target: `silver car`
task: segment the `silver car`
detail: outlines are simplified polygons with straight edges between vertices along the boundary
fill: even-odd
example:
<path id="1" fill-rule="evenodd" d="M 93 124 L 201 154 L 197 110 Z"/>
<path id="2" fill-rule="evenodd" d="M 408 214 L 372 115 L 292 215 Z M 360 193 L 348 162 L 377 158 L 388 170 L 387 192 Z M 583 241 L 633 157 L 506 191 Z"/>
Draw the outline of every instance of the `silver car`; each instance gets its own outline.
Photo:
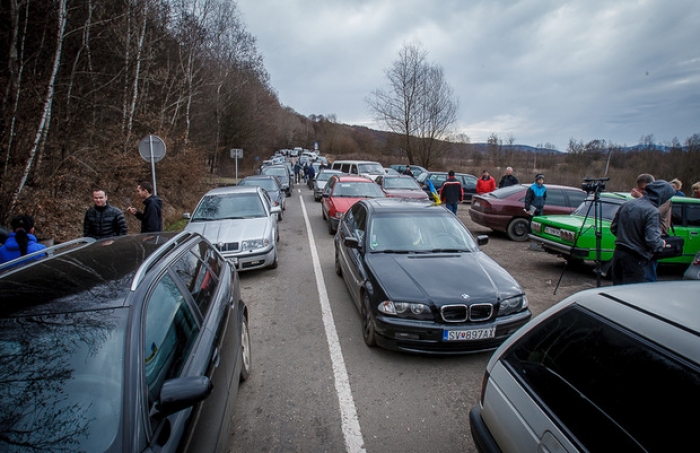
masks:
<path id="1" fill-rule="evenodd" d="M 515 333 L 492 356 L 486 368 L 480 403 L 471 410 L 469 418 L 474 441 L 480 452 L 671 452 L 695 450 L 697 419 L 689 413 L 700 406 L 700 304 L 698 298 L 699 283 L 695 281 L 671 281 L 597 288 L 574 294 L 547 310 Z"/>
<path id="2" fill-rule="evenodd" d="M 224 257 L 235 263 L 237 270 L 242 271 L 267 267 L 276 268 L 278 264 L 277 242 L 279 241 L 278 216 L 281 212 L 281 208 L 273 205 L 268 193 L 262 187 L 245 185 L 219 188 L 207 192 L 199 202 L 185 230 L 199 233 L 215 245 Z"/>
<path id="3" fill-rule="evenodd" d="M 291 196 L 291 192 L 293 175 L 285 164 L 280 165 L 273 165 L 267 166 L 262 168 L 261 174 L 266 175 L 273 175 L 278 177 L 282 190 L 286 192 L 287 196 Z"/>
<path id="4" fill-rule="evenodd" d="M 326 169 L 321 169 L 317 174 L 313 182 L 314 198 L 315 201 L 320 201 L 327 182 L 330 177 L 335 174 L 342 174 L 341 171 Z"/>
<path id="5" fill-rule="evenodd" d="M 279 206 L 282 211 L 286 210 L 286 194 L 281 188 L 278 177 L 270 175 L 257 175 L 253 176 L 247 176 L 238 182 L 238 186 L 251 185 L 259 186 L 266 190 L 270 196 L 273 206 Z M 282 222 L 282 212 L 280 212 L 277 219 Z"/>

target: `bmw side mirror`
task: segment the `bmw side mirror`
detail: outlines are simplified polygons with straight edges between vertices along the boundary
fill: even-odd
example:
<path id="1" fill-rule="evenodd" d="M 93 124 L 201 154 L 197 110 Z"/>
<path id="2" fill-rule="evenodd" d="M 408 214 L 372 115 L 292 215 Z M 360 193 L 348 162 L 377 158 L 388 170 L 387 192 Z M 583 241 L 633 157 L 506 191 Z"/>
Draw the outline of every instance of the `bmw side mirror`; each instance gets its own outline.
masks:
<path id="1" fill-rule="evenodd" d="M 343 242 L 344 246 L 351 248 L 360 248 L 360 244 L 358 239 L 357 238 L 352 236 L 348 236 L 343 239 Z"/>
<path id="2" fill-rule="evenodd" d="M 187 376 L 166 381 L 162 385 L 157 406 L 158 411 L 157 416 L 164 418 L 172 414 L 191 407 L 207 398 L 211 393 L 213 389 L 213 385 L 208 377 L 204 376 Z"/>
<path id="3" fill-rule="evenodd" d="M 477 237 L 477 242 L 479 246 L 481 246 L 485 245 L 489 242 L 489 238 L 488 235 L 480 235 L 478 236 Z"/>
<path id="4" fill-rule="evenodd" d="M 191 217 L 191 213 L 187 212 L 185 212 L 184 214 L 183 212 L 182 218 L 185 219 L 190 219 Z"/>

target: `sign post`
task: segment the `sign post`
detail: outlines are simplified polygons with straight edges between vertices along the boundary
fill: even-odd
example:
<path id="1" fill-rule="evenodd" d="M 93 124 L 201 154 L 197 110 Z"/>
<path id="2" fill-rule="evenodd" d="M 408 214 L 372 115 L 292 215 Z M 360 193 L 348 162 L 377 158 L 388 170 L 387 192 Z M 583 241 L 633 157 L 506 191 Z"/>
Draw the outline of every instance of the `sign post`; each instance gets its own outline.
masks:
<path id="1" fill-rule="evenodd" d="M 144 160 L 151 163 L 153 186 L 153 195 L 157 195 L 155 163 L 158 162 L 164 158 L 166 151 L 166 146 L 164 142 L 160 137 L 153 135 L 149 135 L 141 140 L 139 144 L 139 153 Z"/>
<path id="2" fill-rule="evenodd" d="M 236 159 L 235 164 L 235 174 L 236 184 L 238 181 L 238 160 L 239 158 L 243 158 L 243 149 L 232 148 L 231 150 L 230 148 L 230 157 Z"/>

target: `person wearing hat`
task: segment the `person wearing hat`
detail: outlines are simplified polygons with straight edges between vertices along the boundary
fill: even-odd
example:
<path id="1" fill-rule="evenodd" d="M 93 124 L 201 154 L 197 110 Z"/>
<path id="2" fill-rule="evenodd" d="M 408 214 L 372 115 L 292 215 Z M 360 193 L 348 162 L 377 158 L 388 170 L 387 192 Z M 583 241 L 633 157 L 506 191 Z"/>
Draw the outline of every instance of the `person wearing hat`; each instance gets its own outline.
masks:
<path id="1" fill-rule="evenodd" d="M 544 184 L 544 174 L 537 174 L 535 178 L 535 182 L 528 188 L 526 193 L 524 210 L 531 213 L 532 216 L 538 216 L 542 215 L 544 206 L 546 201 L 546 187 Z"/>

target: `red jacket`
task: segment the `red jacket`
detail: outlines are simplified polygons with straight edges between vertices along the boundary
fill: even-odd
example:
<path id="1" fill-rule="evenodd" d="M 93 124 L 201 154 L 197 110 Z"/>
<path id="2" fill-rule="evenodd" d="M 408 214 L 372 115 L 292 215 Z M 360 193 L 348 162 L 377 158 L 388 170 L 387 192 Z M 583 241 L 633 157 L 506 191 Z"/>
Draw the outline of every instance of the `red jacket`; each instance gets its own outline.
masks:
<path id="1" fill-rule="evenodd" d="M 488 180 L 484 180 L 483 177 L 478 179 L 476 186 L 476 190 L 477 194 L 481 194 L 490 192 L 496 190 L 496 180 L 492 177 L 490 175 Z"/>

